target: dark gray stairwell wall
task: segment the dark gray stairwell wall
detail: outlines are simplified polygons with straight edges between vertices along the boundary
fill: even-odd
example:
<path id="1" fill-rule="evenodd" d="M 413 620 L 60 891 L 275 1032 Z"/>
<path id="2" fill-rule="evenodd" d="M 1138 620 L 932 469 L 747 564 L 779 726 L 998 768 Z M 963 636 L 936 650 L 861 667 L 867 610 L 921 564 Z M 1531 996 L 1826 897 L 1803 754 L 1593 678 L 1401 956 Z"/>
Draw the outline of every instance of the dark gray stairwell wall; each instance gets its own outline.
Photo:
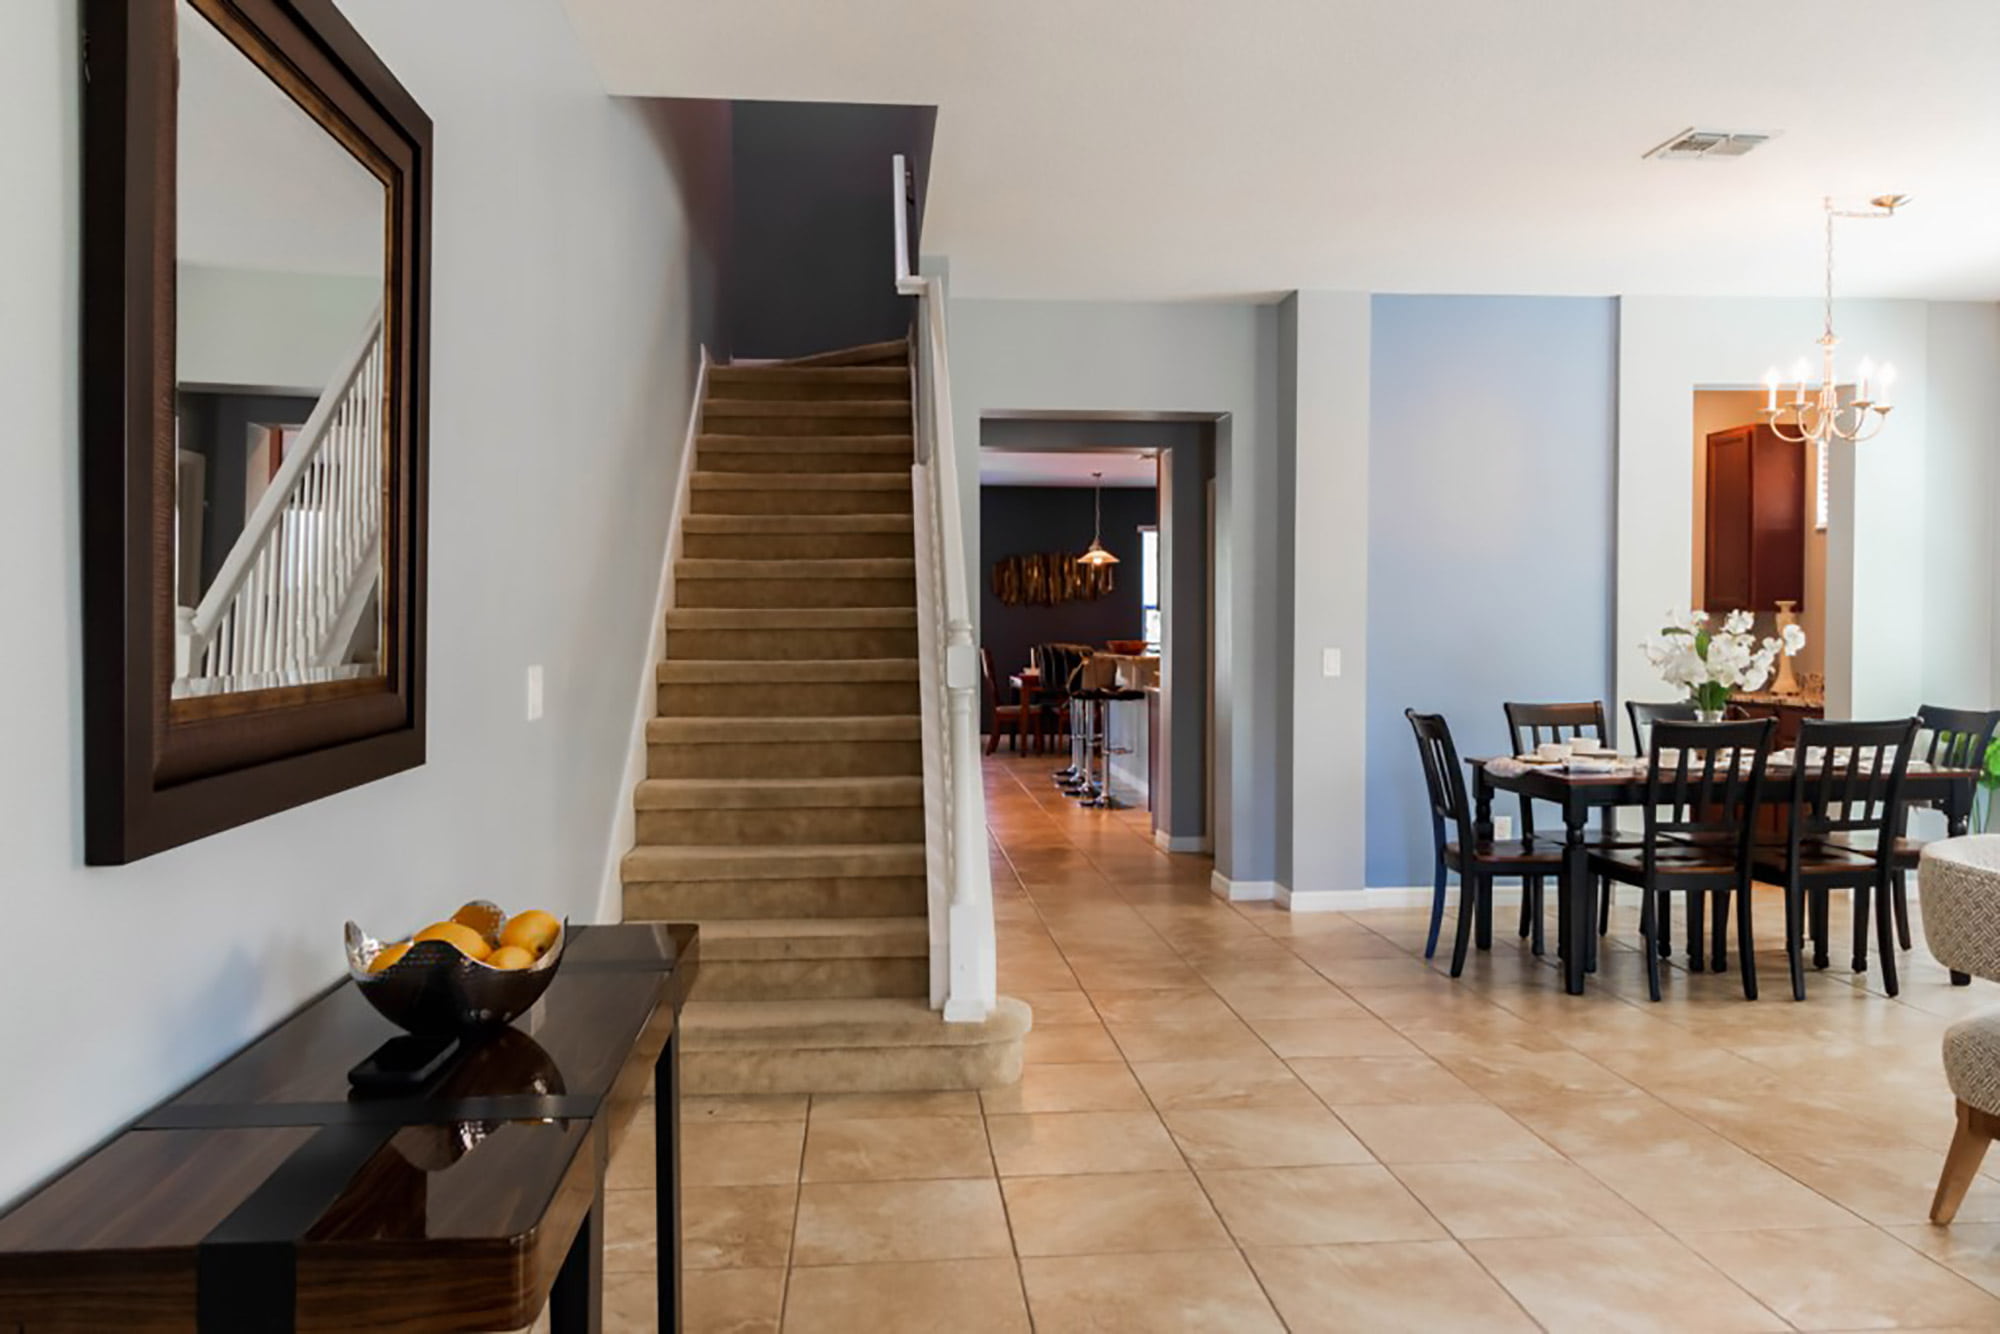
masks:
<path id="1" fill-rule="evenodd" d="M 911 301 L 895 294 L 891 158 L 901 152 L 914 175 L 916 206 L 909 243 L 914 266 L 937 109 L 929 106 L 741 101 L 733 103 L 731 156 L 734 200 L 730 252 L 731 351 L 737 358 L 786 358 L 905 336 L 912 318 Z"/>

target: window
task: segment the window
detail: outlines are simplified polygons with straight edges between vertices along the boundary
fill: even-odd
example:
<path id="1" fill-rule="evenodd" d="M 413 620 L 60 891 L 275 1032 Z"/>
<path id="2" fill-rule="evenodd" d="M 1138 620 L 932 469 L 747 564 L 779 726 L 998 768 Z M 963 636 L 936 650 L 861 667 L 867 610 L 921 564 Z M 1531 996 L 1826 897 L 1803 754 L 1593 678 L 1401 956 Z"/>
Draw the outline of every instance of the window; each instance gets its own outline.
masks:
<path id="1" fill-rule="evenodd" d="M 1142 526 L 1139 530 L 1141 546 L 1141 570 L 1140 575 L 1143 618 L 1143 635 L 1151 652 L 1158 652 L 1162 639 L 1162 617 L 1160 607 L 1159 548 L 1159 533 L 1156 526 Z"/>

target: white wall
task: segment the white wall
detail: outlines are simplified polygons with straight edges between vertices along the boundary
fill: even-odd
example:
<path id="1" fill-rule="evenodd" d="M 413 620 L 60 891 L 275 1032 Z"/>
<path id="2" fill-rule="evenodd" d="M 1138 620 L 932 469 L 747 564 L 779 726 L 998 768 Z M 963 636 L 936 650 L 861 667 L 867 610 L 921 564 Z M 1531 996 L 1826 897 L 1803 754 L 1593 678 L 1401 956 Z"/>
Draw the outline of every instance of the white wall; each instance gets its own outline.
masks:
<path id="1" fill-rule="evenodd" d="M 1224 413 L 1218 448 L 1218 544 L 1215 855 L 1222 875 L 1274 892 L 1276 832 L 1277 529 L 1278 478 L 1274 409 L 1276 374 L 1274 307 L 1227 303 L 1087 303 L 953 299 L 950 306 L 952 393 L 969 543 L 977 548 L 978 425 L 982 414 L 1010 410 Z"/>
<path id="2" fill-rule="evenodd" d="M 1994 533 L 2000 507 L 2000 305 L 1981 303 L 1936 303 L 1929 306 L 1930 440 L 1925 473 L 1923 693 L 1926 701 L 1949 707 L 1990 708 L 2000 703 L 2000 681 L 1996 681 L 1995 598 L 2000 592 Z"/>
<path id="3" fill-rule="evenodd" d="M 0 490 L 0 582 L 9 619 L 0 695 L 11 702 L 0 769 L 0 916 L 13 925 L 0 984 L 0 1046 L 13 1070 L 0 1137 L 0 1201 L 15 1196 L 277 1019 L 341 972 L 340 926 L 349 916 L 381 932 L 413 927 L 474 895 L 593 917 L 606 836 L 626 755 L 634 674 L 641 672 L 695 350 L 687 209 L 648 111 L 601 95 L 555 0 L 343 0 L 342 8 L 436 121 L 430 502 L 429 764 L 420 769 L 122 868 L 81 867 L 77 429 L 78 108 L 76 0 L 20 6 L 0 47 L 0 158 L 10 170 L 0 206 L 0 399 L 8 404 L 9 484 Z M 547 717 L 522 721 L 523 671 L 532 662 L 547 666 Z"/>
<path id="4" fill-rule="evenodd" d="M 183 264 L 176 269 L 177 382 L 304 391 L 313 398 L 323 391 L 344 359 L 353 353 L 384 293 L 381 279 Z"/>

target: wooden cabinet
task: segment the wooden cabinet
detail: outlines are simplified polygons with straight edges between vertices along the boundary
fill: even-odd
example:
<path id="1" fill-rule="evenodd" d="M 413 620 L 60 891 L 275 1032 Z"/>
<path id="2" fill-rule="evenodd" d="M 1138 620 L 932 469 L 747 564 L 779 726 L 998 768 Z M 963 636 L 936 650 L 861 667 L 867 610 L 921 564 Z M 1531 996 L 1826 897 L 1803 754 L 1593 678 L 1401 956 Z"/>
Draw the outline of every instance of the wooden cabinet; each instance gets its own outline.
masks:
<path id="1" fill-rule="evenodd" d="M 1806 447 L 1782 440 L 1766 425 L 1749 425 L 1707 436 L 1704 608 L 1717 615 L 1731 610 L 1776 611 L 1779 600 L 1805 601 Z"/>

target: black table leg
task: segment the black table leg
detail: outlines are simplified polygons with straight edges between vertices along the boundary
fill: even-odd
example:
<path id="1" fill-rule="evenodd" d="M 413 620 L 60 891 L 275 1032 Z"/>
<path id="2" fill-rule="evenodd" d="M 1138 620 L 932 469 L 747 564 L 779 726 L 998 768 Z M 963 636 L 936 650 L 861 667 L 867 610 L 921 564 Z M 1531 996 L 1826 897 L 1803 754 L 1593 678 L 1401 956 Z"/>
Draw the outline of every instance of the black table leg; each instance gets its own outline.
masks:
<path id="1" fill-rule="evenodd" d="M 1962 797 L 1955 793 L 1947 805 L 1948 833 L 1954 837 L 1964 836 L 1969 830 L 1972 796 L 1969 788 Z M 1971 984 L 1971 975 L 1955 970 L 1949 970 L 1950 984 L 1956 987 L 1965 987 Z"/>
<path id="2" fill-rule="evenodd" d="M 549 1310 L 551 1334 L 602 1334 L 604 1196 L 601 1182 L 591 1209 L 582 1221 L 550 1293 Z"/>
<path id="3" fill-rule="evenodd" d="M 677 1113 L 680 1101 L 678 1057 L 678 1028 L 677 1024 L 655 1064 L 654 1114 L 656 1223 L 656 1271 L 659 1334 L 679 1334 L 682 1328 L 681 1259 L 681 1212 L 678 1185 L 680 1177 L 680 1150 Z"/>
<path id="4" fill-rule="evenodd" d="M 1566 992 L 1573 995 L 1582 994 L 1585 988 L 1585 975 L 1597 938 L 1593 921 L 1595 903 L 1589 887 L 1587 855 L 1584 842 L 1586 814 L 1579 806 L 1565 811 L 1566 837 L 1563 872 L 1559 889 L 1561 924 L 1559 932 Z"/>

